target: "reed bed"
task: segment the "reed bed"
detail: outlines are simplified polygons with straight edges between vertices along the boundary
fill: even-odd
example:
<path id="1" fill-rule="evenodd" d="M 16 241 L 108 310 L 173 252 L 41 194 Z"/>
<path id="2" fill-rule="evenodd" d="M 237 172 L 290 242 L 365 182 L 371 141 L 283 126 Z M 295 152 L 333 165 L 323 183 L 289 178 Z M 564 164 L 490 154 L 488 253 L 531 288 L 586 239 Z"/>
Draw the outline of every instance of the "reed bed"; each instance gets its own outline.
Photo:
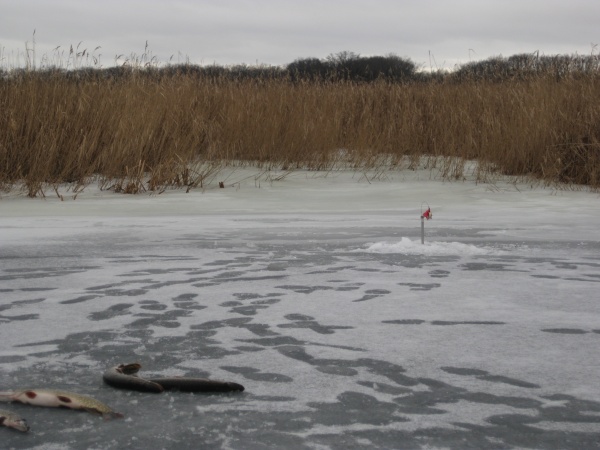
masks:
<path id="1" fill-rule="evenodd" d="M 205 186 L 224 164 L 256 164 L 264 168 L 331 170 L 340 166 L 364 169 L 392 170 L 425 159 L 450 179 L 462 177 L 465 161 L 477 160 L 477 175 L 482 181 L 498 173 L 537 179 L 545 183 L 600 188 L 600 79 L 596 72 L 558 78 L 550 74 L 502 80 L 470 78 L 433 77 L 427 81 L 391 82 L 384 79 L 367 83 L 345 80 L 294 80 L 284 77 L 233 78 L 224 76 L 204 77 L 187 71 L 170 70 L 167 77 L 155 69 L 133 68 L 112 76 L 107 72 L 97 76 L 80 76 L 64 70 L 29 70 L 0 76 L 0 188 L 23 186 L 30 197 L 42 194 L 44 186 L 68 183 L 81 187 L 97 179 L 102 188 L 128 193 L 163 190 L 170 187 L 190 189 Z"/>

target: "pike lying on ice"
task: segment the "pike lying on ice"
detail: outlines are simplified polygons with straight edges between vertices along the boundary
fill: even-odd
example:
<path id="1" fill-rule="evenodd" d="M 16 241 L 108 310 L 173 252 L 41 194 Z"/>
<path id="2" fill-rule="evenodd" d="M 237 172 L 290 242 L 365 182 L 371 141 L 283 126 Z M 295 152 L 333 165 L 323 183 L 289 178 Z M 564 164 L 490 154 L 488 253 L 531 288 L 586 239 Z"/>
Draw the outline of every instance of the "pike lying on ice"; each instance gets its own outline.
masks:
<path id="1" fill-rule="evenodd" d="M 138 375 L 141 366 L 138 362 L 137 363 L 123 364 L 107 369 L 103 375 L 103 379 L 105 383 L 113 387 L 138 391 L 159 393 L 165 390 L 177 390 L 185 392 L 223 392 L 244 391 L 244 386 L 237 383 L 220 380 L 214 380 L 203 378 L 179 377 L 143 378 Z"/>
<path id="2" fill-rule="evenodd" d="M 124 417 L 121 413 L 116 412 L 103 403 L 91 397 L 83 395 L 65 391 L 45 389 L 24 389 L 26 390 L 6 391 L 0 391 L 0 401 L 17 402 L 38 406 L 53 407 L 62 407 L 77 410 L 81 410 L 102 415 L 106 419 Z"/>

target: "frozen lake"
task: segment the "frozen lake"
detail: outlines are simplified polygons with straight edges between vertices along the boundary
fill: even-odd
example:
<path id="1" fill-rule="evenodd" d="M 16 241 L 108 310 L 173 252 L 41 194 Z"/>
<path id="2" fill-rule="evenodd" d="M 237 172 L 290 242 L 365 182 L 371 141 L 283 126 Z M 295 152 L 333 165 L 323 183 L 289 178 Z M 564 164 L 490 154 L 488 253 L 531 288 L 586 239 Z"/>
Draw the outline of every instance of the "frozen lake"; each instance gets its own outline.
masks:
<path id="1" fill-rule="evenodd" d="M 545 448 L 600 448 L 600 211 L 597 194 L 498 184 L 448 183 L 428 179 L 428 173 L 398 173 L 372 183 L 348 172 L 324 177 L 302 172 L 273 183 L 237 173 L 240 181 L 231 188 L 186 194 L 178 190 L 157 196 L 125 196 L 88 189 L 74 201 L 26 199 L 14 194 L 0 198 L 0 390 L 23 388 L 56 388 L 93 396 L 125 415 L 125 419 L 107 421 L 91 414 L 13 404 L 0 404 L 26 418 L 32 429 L 26 434 L 0 427 L 1 447 L 21 449 L 202 448 L 260 449 L 265 448 Z M 101 374 L 107 367 L 130 362 L 142 363 L 142 375 L 185 375 L 231 380 L 245 385 L 244 393 L 212 394 L 167 393 L 155 394 L 121 391 L 102 384 Z M 431 205 L 434 217 L 426 225 L 426 244 L 420 244 L 420 215 L 423 201 Z"/>

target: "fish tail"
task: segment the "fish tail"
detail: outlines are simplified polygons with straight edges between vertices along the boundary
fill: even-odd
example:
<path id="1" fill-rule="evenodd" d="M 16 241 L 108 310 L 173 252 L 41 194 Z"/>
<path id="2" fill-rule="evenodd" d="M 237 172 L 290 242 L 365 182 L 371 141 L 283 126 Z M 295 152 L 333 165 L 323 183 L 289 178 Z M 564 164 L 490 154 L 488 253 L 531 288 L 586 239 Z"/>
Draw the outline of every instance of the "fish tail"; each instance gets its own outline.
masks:
<path id="1" fill-rule="evenodd" d="M 15 393 L 16 392 L 10 391 L 0 391 L 0 401 L 5 402 L 9 402 L 13 401 L 13 397 Z"/>

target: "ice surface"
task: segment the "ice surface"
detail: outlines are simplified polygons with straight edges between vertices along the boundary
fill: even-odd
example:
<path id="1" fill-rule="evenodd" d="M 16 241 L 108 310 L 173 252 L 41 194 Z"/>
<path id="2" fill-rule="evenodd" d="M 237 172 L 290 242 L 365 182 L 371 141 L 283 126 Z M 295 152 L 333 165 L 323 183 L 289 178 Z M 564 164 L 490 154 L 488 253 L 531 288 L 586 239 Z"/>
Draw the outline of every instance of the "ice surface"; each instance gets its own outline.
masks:
<path id="1" fill-rule="evenodd" d="M 124 196 L 88 188 L 73 201 L 64 189 L 64 198 L 28 199 L 14 192 L 0 198 L 0 390 L 28 387 L 56 388 L 91 395 L 127 415 L 125 420 L 106 421 L 90 414 L 12 404 L 7 407 L 27 418 L 32 430 L 26 435 L 0 427 L 2 448 L 76 449 L 145 448 L 600 448 L 600 301 L 600 212 L 597 193 L 553 190 L 508 183 L 441 182 L 427 172 L 392 172 L 374 181 L 368 174 L 296 172 L 274 183 L 276 177 L 239 169 L 227 175 L 228 188 L 196 192 L 168 191 L 160 195 Z M 101 383 L 102 370 L 117 363 L 140 361 L 145 375 L 185 375 L 225 379 L 246 385 L 244 393 L 207 395 L 170 392 L 157 395 L 116 390 Z M 431 206 L 435 219 L 426 222 L 426 245 L 420 244 L 420 217 L 424 202 Z"/>

